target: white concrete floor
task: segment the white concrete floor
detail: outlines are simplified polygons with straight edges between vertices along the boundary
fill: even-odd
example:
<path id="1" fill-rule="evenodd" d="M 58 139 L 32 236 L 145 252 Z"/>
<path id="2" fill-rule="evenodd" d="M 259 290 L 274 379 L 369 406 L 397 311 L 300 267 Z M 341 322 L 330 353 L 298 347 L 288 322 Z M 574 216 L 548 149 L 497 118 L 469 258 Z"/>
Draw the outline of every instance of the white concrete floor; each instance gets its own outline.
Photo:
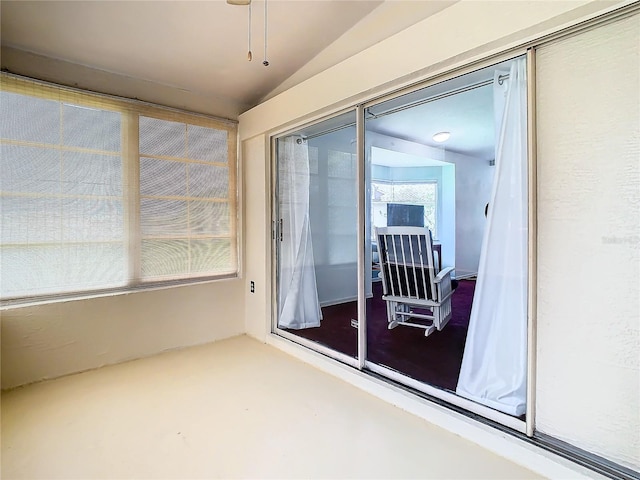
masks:
<path id="1" fill-rule="evenodd" d="M 428 478 L 507 479 L 538 478 L 527 470 L 264 344 L 243 336 L 212 344 L 168 353 L 16 389 L 2 395 L 2 479 L 182 478 L 203 478 Z"/>

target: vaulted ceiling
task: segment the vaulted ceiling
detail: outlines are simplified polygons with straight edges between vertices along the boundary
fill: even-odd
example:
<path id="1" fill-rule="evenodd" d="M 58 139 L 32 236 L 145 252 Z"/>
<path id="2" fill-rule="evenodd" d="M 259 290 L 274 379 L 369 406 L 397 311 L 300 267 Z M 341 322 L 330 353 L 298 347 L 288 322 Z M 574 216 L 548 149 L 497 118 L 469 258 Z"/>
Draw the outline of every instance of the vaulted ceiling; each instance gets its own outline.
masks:
<path id="1" fill-rule="evenodd" d="M 251 41 L 253 60 L 247 61 L 248 37 L 248 6 L 232 6 L 221 0 L 205 1 L 56 1 L 2 0 L 1 5 L 1 42 L 3 49 L 3 69 L 14 70 L 8 61 L 20 55 L 32 54 L 84 66 L 106 73 L 137 79 L 203 96 L 223 98 L 231 105 L 230 116 L 236 116 L 264 99 L 300 82 L 419 21 L 448 7 L 456 1 L 344 0 L 339 1 L 267 0 L 267 58 L 269 66 L 263 66 L 265 0 L 254 0 L 252 4 Z"/>

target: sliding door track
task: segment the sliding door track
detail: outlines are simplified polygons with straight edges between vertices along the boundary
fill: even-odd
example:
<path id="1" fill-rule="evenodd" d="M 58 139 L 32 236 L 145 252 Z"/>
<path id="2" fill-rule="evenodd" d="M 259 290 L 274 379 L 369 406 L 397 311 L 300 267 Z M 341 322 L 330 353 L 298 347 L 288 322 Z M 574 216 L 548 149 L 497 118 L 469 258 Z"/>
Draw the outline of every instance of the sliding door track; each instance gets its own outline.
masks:
<path id="1" fill-rule="evenodd" d="M 378 373 L 365 369 L 363 373 L 402 389 L 419 397 L 498 430 L 529 444 L 536 446 L 604 476 L 617 480 L 640 480 L 640 473 L 599 456 L 593 454 L 572 445 L 539 432 L 534 432 L 534 436 L 530 437 L 524 434 L 481 415 L 452 404 L 444 400 L 411 387 Z"/>

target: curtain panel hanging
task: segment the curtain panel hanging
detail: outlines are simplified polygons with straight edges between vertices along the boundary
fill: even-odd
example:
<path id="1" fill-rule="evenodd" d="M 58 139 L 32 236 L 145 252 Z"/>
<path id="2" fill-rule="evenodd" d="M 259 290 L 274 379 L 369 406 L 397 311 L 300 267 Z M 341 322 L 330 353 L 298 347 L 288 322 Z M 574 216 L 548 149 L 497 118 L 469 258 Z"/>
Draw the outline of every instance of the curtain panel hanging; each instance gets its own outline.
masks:
<path id="1" fill-rule="evenodd" d="M 527 103 L 525 58 L 513 62 L 508 80 L 499 85 L 498 78 L 501 72 L 496 72 L 494 80 L 494 103 L 498 136 L 496 144 L 496 167 L 479 265 L 478 277 L 459 380 L 456 391 L 459 395 L 511 415 L 518 416 L 524 414 L 526 406 L 527 336 L 527 245 L 528 237 L 527 202 Z"/>
<path id="2" fill-rule="evenodd" d="M 281 239 L 279 253 L 279 274 L 278 305 L 279 311 L 278 328 L 301 329 L 320 326 L 321 312 L 318 296 L 312 240 L 309 217 L 309 156 L 307 143 L 300 138 L 291 136 L 278 140 L 279 197 L 281 228 Z"/>

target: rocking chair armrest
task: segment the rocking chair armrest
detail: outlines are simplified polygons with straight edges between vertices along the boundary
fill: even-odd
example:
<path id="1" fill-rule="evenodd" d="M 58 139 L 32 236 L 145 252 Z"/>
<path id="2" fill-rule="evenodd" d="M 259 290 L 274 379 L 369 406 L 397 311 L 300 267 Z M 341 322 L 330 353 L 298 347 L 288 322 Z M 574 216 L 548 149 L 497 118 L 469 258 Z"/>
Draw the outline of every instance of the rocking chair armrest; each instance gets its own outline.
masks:
<path id="1" fill-rule="evenodd" d="M 448 276 L 450 281 L 450 277 L 451 273 L 454 269 L 453 267 L 446 267 L 446 268 L 439 272 L 437 276 L 435 277 L 434 282 L 435 283 L 439 283 Z"/>

